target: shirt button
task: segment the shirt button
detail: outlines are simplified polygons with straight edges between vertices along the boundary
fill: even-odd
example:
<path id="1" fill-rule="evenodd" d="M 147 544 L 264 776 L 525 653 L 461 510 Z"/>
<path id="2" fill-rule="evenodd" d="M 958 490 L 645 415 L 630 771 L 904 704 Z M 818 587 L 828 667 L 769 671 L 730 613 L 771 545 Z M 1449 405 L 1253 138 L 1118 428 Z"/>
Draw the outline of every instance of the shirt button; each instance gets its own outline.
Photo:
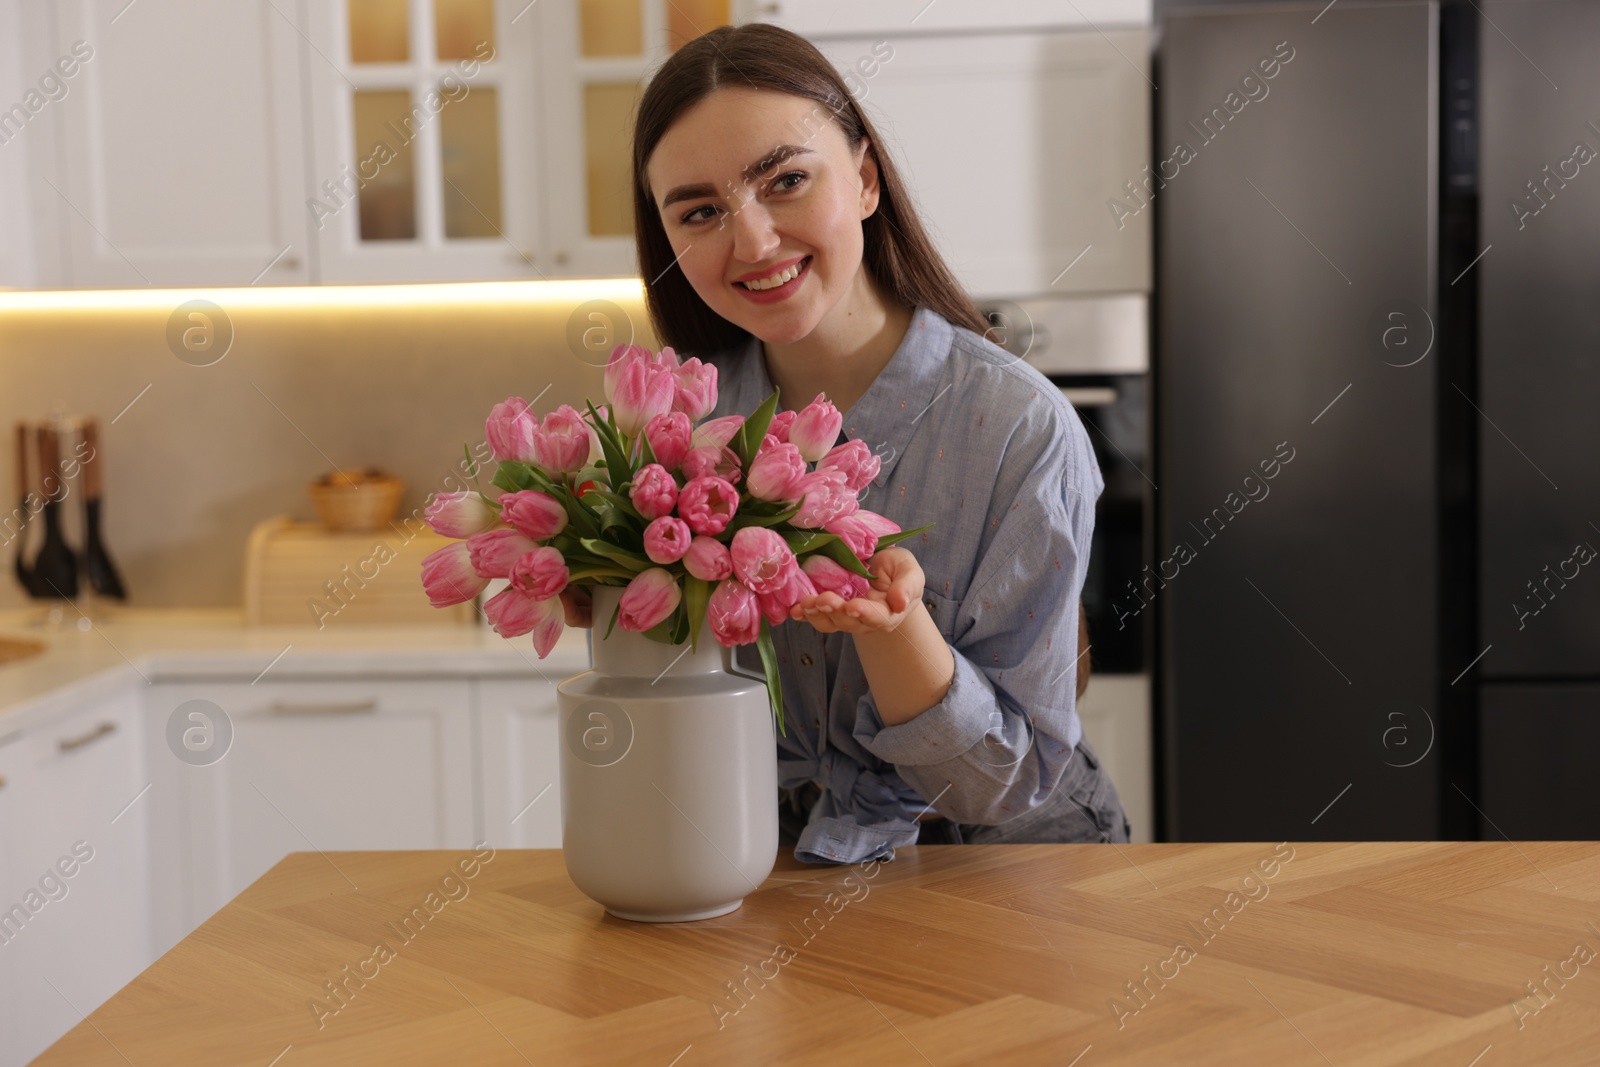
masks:
<path id="1" fill-rule="evenodd" d="M 930 600 L 925 601 L 925 606 L 930 615 L 934 614 L 936 609 L 934 602 Z"/>
<path id="2" fill-rule="evenodd" d="M 800 657 L 802 665 L 807 666 L 812 665 L 812 659 L 808 654 L 804 654 Z"/>

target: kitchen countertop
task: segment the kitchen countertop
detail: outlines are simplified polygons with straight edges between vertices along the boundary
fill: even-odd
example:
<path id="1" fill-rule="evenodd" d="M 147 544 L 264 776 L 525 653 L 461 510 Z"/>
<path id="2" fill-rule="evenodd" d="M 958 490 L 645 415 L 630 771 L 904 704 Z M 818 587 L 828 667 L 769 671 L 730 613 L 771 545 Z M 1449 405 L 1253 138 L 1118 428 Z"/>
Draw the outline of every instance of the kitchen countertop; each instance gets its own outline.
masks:
<path id="1" fill-rule="evenodd" d="M 590 667 L 586 631 L 568 627 L 547 659 L 540 660 L 529 637 L 505 640 L 485 626 L 453 624 L 374 626 L 247 626 L 241 609 L 141 609 L 110 606 L 92 628 L 53 630 L 27 624 L 39 615 L 39 609 L 0 611 L 0 635 L 35 638 L 47 644 L 42 654 L 0 665 L 0 735 L 29 725 L 134 683 L 221 676 L 253 679 L 270 668 L 267 678 L 360 676 L 378 673 L 386 677 L 542 676 L 556 682 Z"/>
<path id="2" fill-rule="evenodd" d="M 1584 842 L 1287 843 L 905 847 L 892 863 L 850 867 L 803 865 L 781 852 L 775 873 L 731 915 L 695 923 L 651 926 L 612 918 L 575 889 L 556 850 L 294 853 L 283 860 L 50 1048 L 36 1064 L 391 1065 L 458 1063 L 675 1067 L 766 1064 L 1001 1065 L 1204 1064 L 1469 1065 L 1594 1063 L 1600 1025 L 1600 843 Z M 395 927 L 422 908 L 404 936 Z"/>

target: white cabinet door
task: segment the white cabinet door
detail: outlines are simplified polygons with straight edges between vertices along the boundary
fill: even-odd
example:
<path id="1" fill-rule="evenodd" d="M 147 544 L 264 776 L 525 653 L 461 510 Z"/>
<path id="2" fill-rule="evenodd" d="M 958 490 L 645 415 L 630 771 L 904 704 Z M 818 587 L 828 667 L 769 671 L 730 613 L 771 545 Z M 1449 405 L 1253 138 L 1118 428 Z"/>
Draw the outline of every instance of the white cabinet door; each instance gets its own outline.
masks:
<path id="1" fill-rule="evenodd" d="M 1130 822 L 1133 843 L 1153 842 L 1153 760 L 1151 740 L 1150 676 L 1146 674 L 1093 674 L 1077 709 L 1084 731 L 1117 791 Z"/>
<path id="2" fill-rule="evenodd" d="M 0 1042 L 0 1062 L 26 1063 L 153 962 L 148 923 L 152 895 L 148 796 L 139 694 L 131 688 L 35 728 L 0 749 L 0 771 L 9 781 L 0 791 L 0 825 L 6 838 L 0 890 L 0 932 L 0 995 L 7 1001 L 6 1040 Z"/>
<path id="3" fill-rule="evenodd" d="M 560 848 L 562 837 L 562 822 L 558 715 L 555 683 L 541 678 L 485 679 L 477 682 L 481 737 L 479 779 L 484 805 L 485 839 L 496 847 L 525 848 Z"/>
<path id="4" fill-rule="evenodd" d="M 426 0 L 354 7 L 346 0 L 319 0 L 306 6 L 303 29 L 312 58 L 307 69 L 307 132 L 313 151 L 305 203 L 318 249 L 317 281 L 333 283 L 536 280 L 551 273 L 540 246 L 536 14 L 528 3 L 498 0 L 481 20 L 482 6 Z"/>
<path id="5" fill-rule="evenodd" d="M 41 170 L 37 201 L 54 205 L 69 251 L 59 277 L 44 282 L 75 287 L 218 286 L 304 282 L 309 278 L 299 62 L 302 43 L 281 13 L 295 5 L 264 0 L 168 0 L 131 4 L 124 0 L 63 0 L 58 6 L 57 51 L 84 57 L 63 98 L 49 106 L 60 124 L 63 148 L 59 166 Z"/>
<path id="6" fill-rule="evenodd" d="M 929 232 L 966 290 L 977 299 L 1069 293 L 1149 291 L 1151 283 L 1151 214 L 1128 188 L 1142 189 L 1150 159 L 1148 29 L 819 37 L 814 42 L 842 74 L 882 138 Z"/>
<path id="7" fill-rule="evenodd" d="M 466 680 L 419 680 L 281 679 L 253 684 L 240 681 L 161 683 L 147 691 L 149 713 L 163 723 L 176 713 L 185 729 L 197 730 L 192 746 L 178 740 L 155 757 L 167 761 L 183 785 L 188 810 L 189 862 L 193 877 L 190 927 L 199 924 L 290 852 L 401 849 L 461 849 L 474 844 L 470 685 Z M 326 875 L 343 887 L 350 877 L 329 857 Z"/>
<path id="8" fill-rule="evenodd" d="M 1013 29 L 1084 28 L 1151 24 L 1152 0 L 1016 0 L 997 5 L 977 0 L 875 0 L 871 4 L 854 0 L 732 0 L 738 21 L 762 21 L 778 24 L 810 38 L 864 34 L 888 36 L 897 41 L 916 34 L 960 32 L 987 33 Z"/>
<path id="9" fill-rule="evenodd" d="M 34 1033 L 23 1005 L 24 990 L 36 984 L 37 954 L 29 951 L 33 943 L 27 937 L 31 912 L 14 912 L 41 872 L 32 871 L 36 857 L 28 846 L 28 831 L 43 802 L 33 779 L 28 753 L 27 735 L 15 730 L 0 734 L 0 1033 L 8 1036 L 0 1045 L 0 1067 L 22 1064 L 42 1047 L 47 1036 Z"/>

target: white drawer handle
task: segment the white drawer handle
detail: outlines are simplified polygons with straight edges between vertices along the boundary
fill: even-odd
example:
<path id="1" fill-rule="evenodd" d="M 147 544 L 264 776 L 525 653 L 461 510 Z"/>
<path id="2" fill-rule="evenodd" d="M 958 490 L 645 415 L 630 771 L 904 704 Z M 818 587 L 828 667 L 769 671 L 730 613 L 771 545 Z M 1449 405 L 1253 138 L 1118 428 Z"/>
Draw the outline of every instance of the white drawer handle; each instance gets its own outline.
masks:
<path id="1" fill-rule="evenodd" d="M 111 721 L 102 722 L 92 729 L 75 738 L 62 739 L 58 743 L 59 750 L 63 752 L 70 752 L 83 747 L 98 739 L 115 731 L 117 725 Z"/>
<path id="2" fill-rule="evenodd" d="M 376 711 L 376 700 L 368 699 L 363 701 L 318 703 L 297 703 L 275 702 L 271 705 L 270 713 L 277 715 L 329 715 L 363 713 Z"/>

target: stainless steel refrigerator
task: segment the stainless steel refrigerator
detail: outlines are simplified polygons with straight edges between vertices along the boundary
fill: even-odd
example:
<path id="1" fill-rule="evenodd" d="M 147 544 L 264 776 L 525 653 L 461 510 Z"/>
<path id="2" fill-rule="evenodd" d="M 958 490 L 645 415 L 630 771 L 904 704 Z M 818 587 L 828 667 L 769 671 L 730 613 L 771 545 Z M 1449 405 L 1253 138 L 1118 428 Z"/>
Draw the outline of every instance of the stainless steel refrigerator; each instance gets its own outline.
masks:
<path id="1" fill-rule="evenodd" d="M 1600 746 L 1600 560 L 1586 560 L 1600 542 L 1600 82 L 1600 4 L 1571 0 L 1356 3 L 1322 2 L 1176 10 L 1161 22 L 1152 166 L 1113 197 L 1112 213 L 1153 211 L 1156 224 L 1154 395 L 1155 511 L 1149 568 L 1123 607 L 1156 620 L 1158 833 L 1166 840 L 1571 838 L 1600 836 L 1600 809 L 1589 787 Z"/>

